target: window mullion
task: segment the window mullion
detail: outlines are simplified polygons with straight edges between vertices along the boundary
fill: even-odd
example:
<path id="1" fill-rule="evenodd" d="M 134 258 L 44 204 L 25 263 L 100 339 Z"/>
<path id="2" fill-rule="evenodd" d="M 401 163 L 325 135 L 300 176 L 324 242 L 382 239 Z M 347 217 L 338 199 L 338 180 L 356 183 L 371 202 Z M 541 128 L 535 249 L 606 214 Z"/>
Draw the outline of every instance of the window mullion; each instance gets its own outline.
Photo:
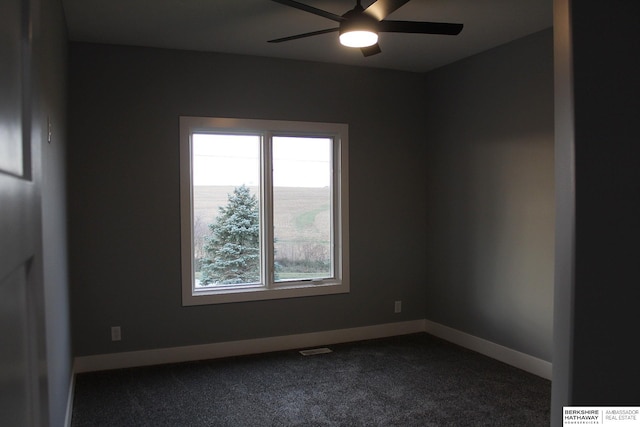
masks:
<path id="1" fill-rule="evenodd" d="M 262 255 L 261 259 L 263 276 L 262 277 L 263 282 L 267 288 L 272 288 L 275 280 L 274 273 L 274 243 L 273 238 L 274 234 L 273 225 L 273 183 L 272 144 L 273 134 L 270 132 L 265 132 L 262 137 L 261 164 L 261 178 L 262 182 L 261 189 L 261 219 Z"/>

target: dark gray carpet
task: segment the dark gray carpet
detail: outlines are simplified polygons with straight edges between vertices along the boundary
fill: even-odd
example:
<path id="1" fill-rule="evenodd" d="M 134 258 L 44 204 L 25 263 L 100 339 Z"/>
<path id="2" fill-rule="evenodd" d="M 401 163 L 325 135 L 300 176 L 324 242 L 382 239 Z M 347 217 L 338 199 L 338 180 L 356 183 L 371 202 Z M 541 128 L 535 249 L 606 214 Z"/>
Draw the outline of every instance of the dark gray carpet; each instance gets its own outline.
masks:
<path id="1" fill-rule="evenodd" d="M 76 379 L 72 427 L 125 426 L 459 426 L 548 426 L 551 383 L 546 380 L 426 334 L 414 334 L 404 336 L 328 346 L 334 353 L 304 357 L 295 350 L 254 356 L 79 374 Z"/>

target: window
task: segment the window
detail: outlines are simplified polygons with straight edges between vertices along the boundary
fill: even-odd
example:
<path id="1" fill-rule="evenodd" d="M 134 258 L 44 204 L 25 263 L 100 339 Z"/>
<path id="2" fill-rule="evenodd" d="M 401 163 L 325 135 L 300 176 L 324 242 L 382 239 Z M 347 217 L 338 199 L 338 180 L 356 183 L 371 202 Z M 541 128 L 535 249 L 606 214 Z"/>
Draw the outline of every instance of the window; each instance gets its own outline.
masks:
<path id="1" fill-rule="evenodd" d="M 195 305 L 342 293 L 349 292 L 348 257 L 348 203 L 347 148 L 348 126 L 343 124 L 214 118 L 180 117 L 180 136 L 182 288 L 183 305 Z"/>

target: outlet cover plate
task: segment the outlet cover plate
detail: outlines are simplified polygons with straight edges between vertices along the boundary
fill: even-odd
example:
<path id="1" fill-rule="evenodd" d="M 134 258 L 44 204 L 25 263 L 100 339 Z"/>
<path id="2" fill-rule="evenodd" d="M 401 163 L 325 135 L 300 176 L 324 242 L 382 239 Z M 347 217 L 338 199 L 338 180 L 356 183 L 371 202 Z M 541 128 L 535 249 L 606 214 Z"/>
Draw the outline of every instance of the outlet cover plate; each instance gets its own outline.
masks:
<path id="1" fill-rule="evenodd" d="M 394 312 L 395 313 L 400 313 L 402 310 L 402 301 L 395 301 Z"/>

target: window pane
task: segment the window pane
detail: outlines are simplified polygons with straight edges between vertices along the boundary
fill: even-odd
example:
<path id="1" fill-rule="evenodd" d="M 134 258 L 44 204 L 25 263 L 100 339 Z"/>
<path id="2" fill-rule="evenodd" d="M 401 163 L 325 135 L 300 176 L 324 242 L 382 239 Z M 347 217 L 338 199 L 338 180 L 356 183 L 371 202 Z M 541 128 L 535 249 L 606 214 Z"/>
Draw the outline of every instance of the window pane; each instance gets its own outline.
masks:
<path id="1" fill-rule="evenodd" d="M 260 136 L 248 135 L 200 134 L 194 133 L 192 138 L 193 228 L 195 283 L 196 288 L 246 284 L 255 284 L 260 282 L 260 246 L 259 202 L 260 186 Z"/>
<path id="2" fill-rule="evenodd" d="M 332 224 L 331 181 L 332 138 L 291 137 L 274 137 L 272 149 L 273 153 L 273 198 L 275 279 L 279 281 L 333 277 L 332 256 Z"/>

